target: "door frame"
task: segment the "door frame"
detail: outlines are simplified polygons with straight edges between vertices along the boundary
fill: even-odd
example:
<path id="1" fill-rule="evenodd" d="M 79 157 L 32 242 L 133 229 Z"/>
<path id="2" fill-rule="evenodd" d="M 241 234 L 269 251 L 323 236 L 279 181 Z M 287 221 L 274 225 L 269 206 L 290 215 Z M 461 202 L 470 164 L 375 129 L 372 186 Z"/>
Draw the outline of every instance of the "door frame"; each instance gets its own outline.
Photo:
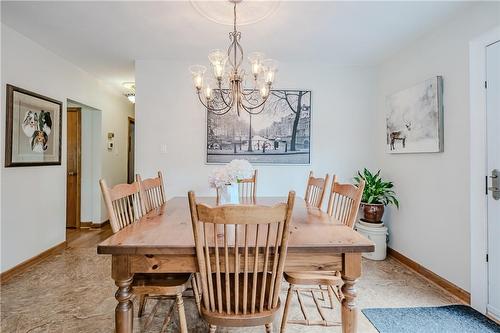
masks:
<path id="1" fill-rule="evenodd" d="M 469 43 L 469 82 L 470 104 L 469 114 L 470 120 L 470 199 L 470 283 L 471 307 L 486 315 L 488 298 L 488 274 L 486 258 L 487 248 L 487 197 L 485 193 L 485 176 L 487 176 L 487 164 L 486 112 L 486 91 L 485 87 L 486 75 L 486 47 L 500 40 L 500 25 L 481 35 Z"/>
<path id="2" fill-rule="evenodd" d="M 128 116 L 127 131 L 127 183 L 128 181 L 128 177 L 130 173 L 130 168 L 131 168 L 130 164 L 129 155 L 131 145 L 130 138 L 130 125 L 133 124 L 134 124 L 135 127 L 135 118 L 130 116 Z M 135 137 L 135 129 L 134 131 L 134 139 Z M 134 157 L 135 155 L 135 150 L 134 152 Z M 134 146 L 135 148 L 135 143 Z"/>
<path id="3" fill-rule="evenodd" d="M 80 229 L 81 225 L 81 165 L 81 115 L 82 111 L 81 107 L 67 107 L 67 113 L 72 112 L 78 112 L 78 117 L 77 148 L 77 187 L 76 206 L 77 214 L 76 225 L 76 229 Z M 66 146 L 66 183 L 67 185 L 67 176 L 68 178 L 67 169 L 68 169 L 67 162 L 67 155 L 68 151 Z M 67 137 L 68 133 L 66 131 L 66 144 L 67 146 Z M 67 208 L 67 194 L 66 196 L 66 210 Z M 66 222 L 66 228 L 67 226 L 67 220 Z M 68 117 L 65 118 L 68 119 Z"/>

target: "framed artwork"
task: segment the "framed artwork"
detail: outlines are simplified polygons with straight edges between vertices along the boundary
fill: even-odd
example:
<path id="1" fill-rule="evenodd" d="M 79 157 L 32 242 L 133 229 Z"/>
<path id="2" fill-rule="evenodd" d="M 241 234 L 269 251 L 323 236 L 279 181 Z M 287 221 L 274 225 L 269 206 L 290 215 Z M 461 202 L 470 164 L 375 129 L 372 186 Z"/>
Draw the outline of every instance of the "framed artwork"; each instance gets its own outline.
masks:
<path id="1" fill-rule="evenodd" d="M 61 165 L 62 112 L 62 102 L 11 85 L 7 85 L 6 92 L 6 120 L 5 167 L 53 165 Z"/>
<path id="2" fill-rule="evenodd" d="M 443 152 L 443 80 L 441 76 L 437 76 L 423 82 L 407 89 L 397 92 L 387 97 L 386 128 L 387 151 L 390 153 L 416 153 Z"/>
<path id="3" fill-rule="evenodd" d="M 251 115 L 243 110 L 237 115 L 236 111 L 232 110 L 223 115 L 217 115 L 211 112 L 207 112 L 207 123 L 206 162 L 215 164 L 226 163 L 234 159 L 245 159 L 252 163 L 275 164 L 310 164 L 311 130 L 311 90 L 272 90 L 262 112 Z"/>

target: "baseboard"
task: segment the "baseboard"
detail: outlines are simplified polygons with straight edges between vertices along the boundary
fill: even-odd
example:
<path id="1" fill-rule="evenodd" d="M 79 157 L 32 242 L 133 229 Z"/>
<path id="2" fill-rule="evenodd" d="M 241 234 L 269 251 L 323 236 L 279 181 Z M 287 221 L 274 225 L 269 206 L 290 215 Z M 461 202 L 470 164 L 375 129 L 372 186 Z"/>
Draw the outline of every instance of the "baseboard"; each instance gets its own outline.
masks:
<path id="1" fill-rule="evenodd" d="M 91 221 L 87 222 L 80 222 L 80 227 L 83 228 L 102 228 L 109 224 L 109 220 L 107 220 L 101 223 L 95 223 Z"/>
<path id="2" fill-rule="evenodd" d="M 411 259 L 396 251 L 388 247 L 387 251 L 388 255 L 392 257 L 411 269 L 424 277 L 445 290 L 467 304 L 470 304 L 470 293 L 466 291 L 440 276 L 421 265 Z"/>
<path id="3" fill-rule="evenodd" d="M 52 255 L 59 253 L 66 248 L 67 243 L 64 241 L 59 244 L 54 246 L 31 258 L 26 260 L 10 269 L 0 274 L 0 286 L 8 281 L 13 277 L 23 272 L 30 267 L 35 265 Z"/>

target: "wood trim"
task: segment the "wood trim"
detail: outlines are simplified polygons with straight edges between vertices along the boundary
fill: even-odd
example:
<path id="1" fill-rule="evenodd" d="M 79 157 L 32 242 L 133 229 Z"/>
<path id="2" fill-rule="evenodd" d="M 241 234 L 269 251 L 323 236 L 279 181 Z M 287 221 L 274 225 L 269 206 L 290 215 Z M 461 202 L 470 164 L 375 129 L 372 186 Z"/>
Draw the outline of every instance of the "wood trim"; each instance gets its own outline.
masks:
<path id="1" fill-rule="evenodd" d="M 130 164 L 129 155 L 131 145 L 130 138 L 130 125 L 133 124 L 134 124 L 135 127 L 135 118 L 128 116 L 127 131 L 127 184 L 129 181 L 128 177 L 130 173 L 130 168 L 131 168 Z M 133 183 L 133 178 L 132 181 Z"/>
<path id="2" fill-rule="evenodd" d="M 64 250 L 67 246 L 67 242 L 64 241 L 46 250 L 35 256 L 24 261 L 10 269 L 0 274 L 0 286 L 7 282 L 15 276 L 25 271 L 29 268 L 41 262 L 47 258 L 51 256 L 59 253 Z"/>
<path id="3" fill-rule="evenodd" d="M 457 286 L 451 282 L 438 275 L 416 262 L 391 248 L 387 247 L 387 254 L 425 278 L 456 297 L 466 304 L 470 304 L 470 293 Z"/>

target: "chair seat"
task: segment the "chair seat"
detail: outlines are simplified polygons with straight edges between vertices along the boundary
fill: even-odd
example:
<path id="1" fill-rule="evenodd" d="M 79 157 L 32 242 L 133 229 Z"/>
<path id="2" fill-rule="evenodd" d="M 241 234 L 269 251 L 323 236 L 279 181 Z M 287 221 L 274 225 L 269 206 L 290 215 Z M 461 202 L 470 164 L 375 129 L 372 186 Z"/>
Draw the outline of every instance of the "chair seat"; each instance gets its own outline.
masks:
<path id="1" fill-rule="evenodd" d="M 175 273 L 138 273 L 134 275 L 132 286 L 131 284 L 133 292 L 137 294 L 160 295 L 175 295 L 184 292 L 187 288 L 186 284 L 190 281 L 191 274 Z"/>
<path id="2" fill-rule="evenodd" d="M 340 286 L 343 282 L 339 272 L 332 271 L 322 272 L 315 272 L 284 272 L 284 277 L 287 282 L 291 284 L 298 285 L 317 285 Z"/>

